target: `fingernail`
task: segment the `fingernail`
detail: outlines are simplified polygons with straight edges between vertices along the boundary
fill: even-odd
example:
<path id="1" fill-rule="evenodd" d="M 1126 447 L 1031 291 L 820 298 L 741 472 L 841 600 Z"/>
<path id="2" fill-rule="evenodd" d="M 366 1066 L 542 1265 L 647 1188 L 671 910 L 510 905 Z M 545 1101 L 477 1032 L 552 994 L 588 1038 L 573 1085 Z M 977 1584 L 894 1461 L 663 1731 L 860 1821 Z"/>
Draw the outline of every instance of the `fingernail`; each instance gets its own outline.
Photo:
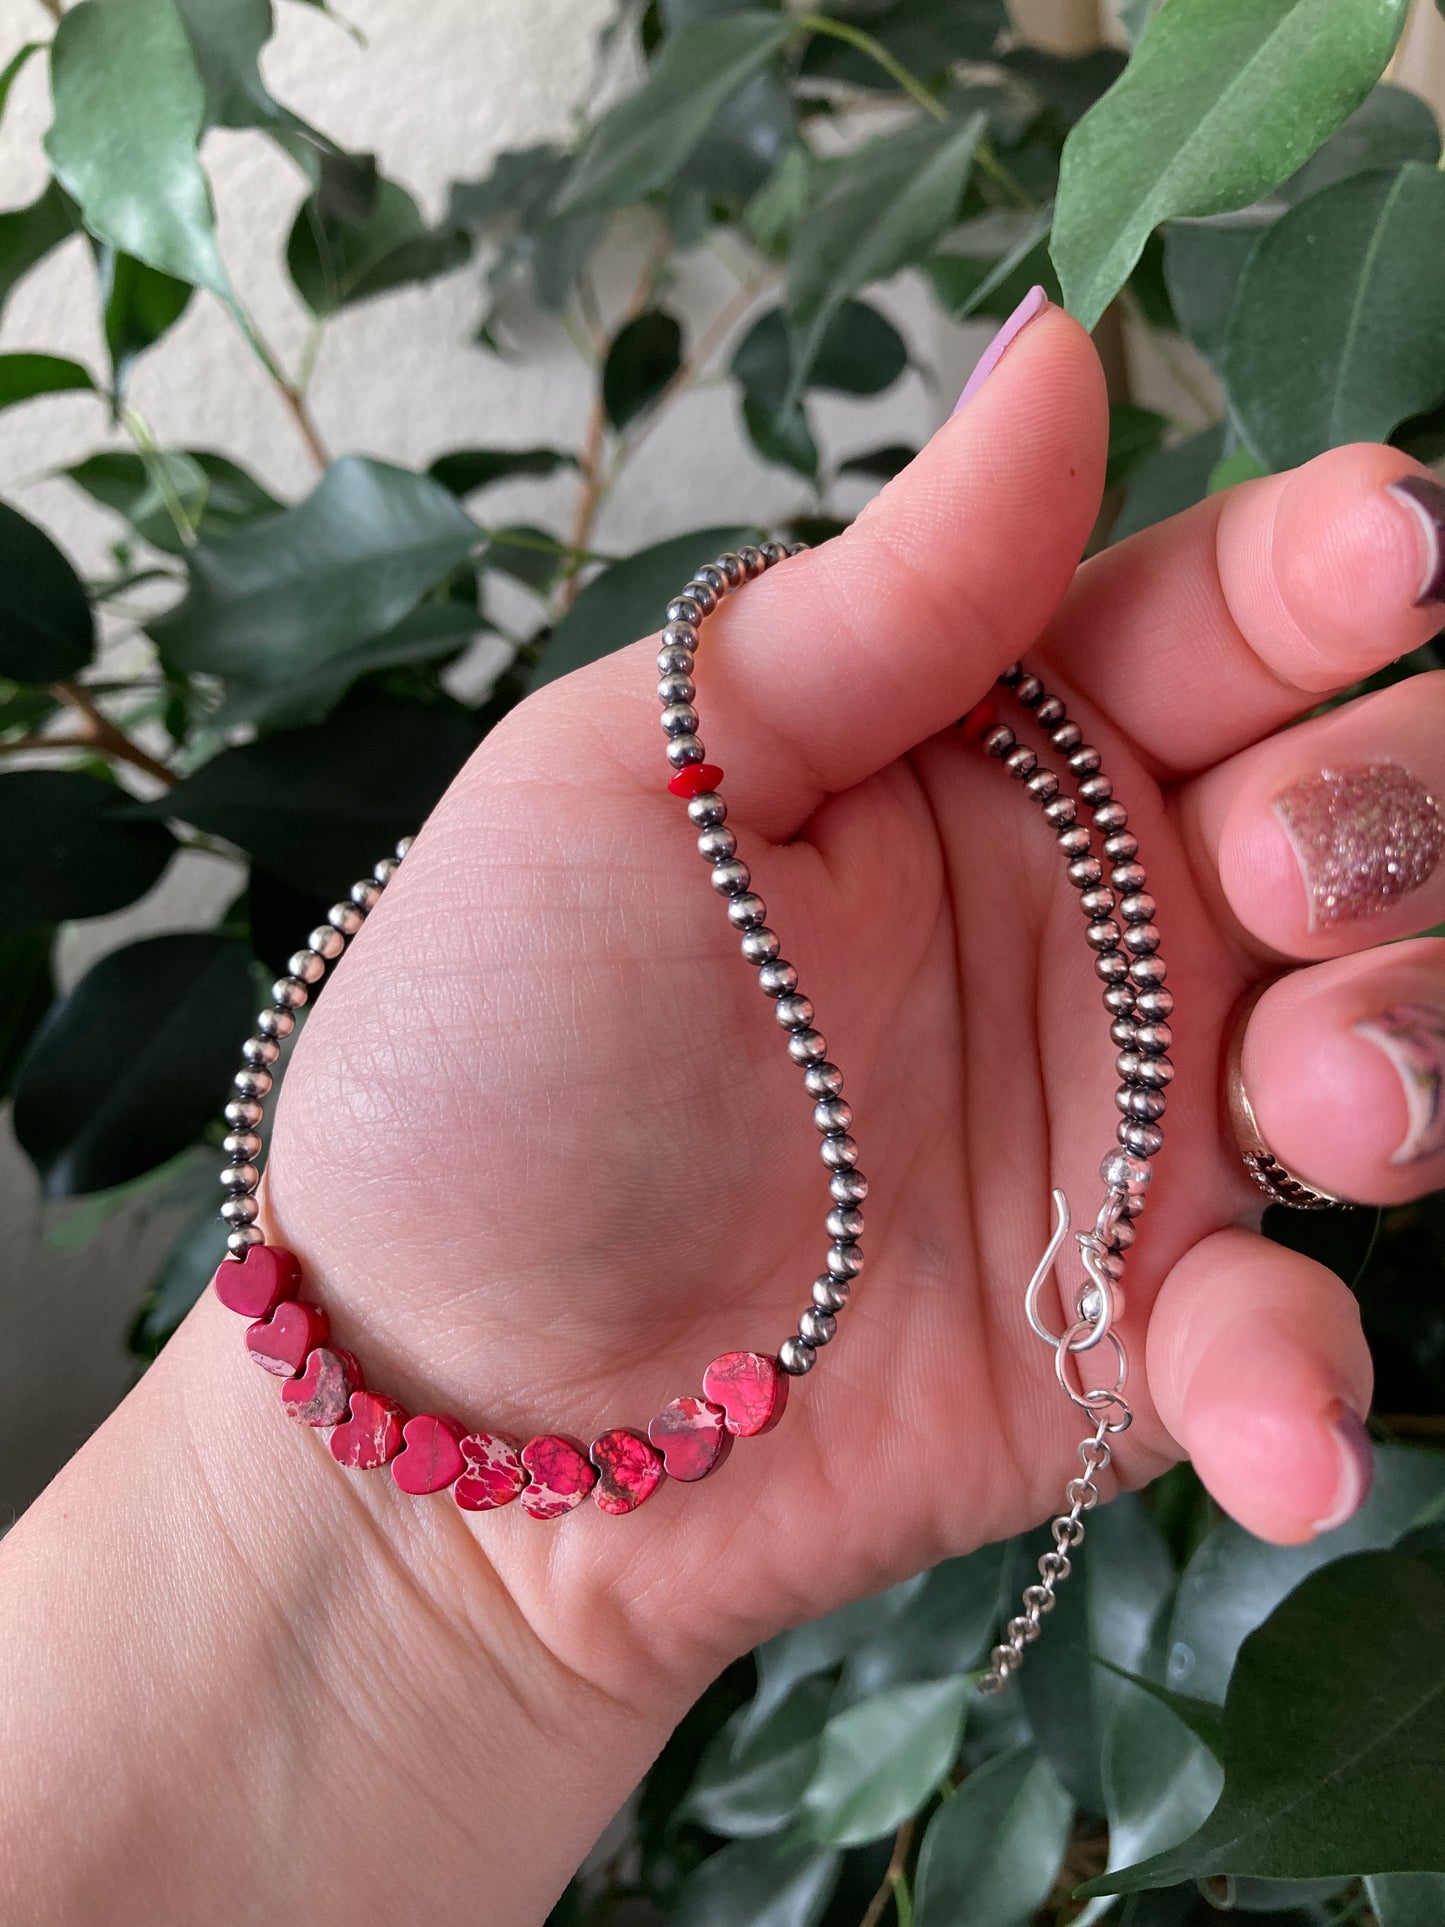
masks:
<path id="1" fill-rule="evenodd" d="M 1445 1009 L 1417 1003 L 1403 1003 L 1353 1025 L 1356 1033 L 1380 1048 L 1397 1073 L 1405 1094 L 1408 1124 L 1405 1136 L 1391 1156 L 1391 1163 L 1399 1167 L 1445 1152 Z"/>
<path id="2" fill-rule="evenodd" d="M 1048 306 L 1048 299 L 1042 286 L 1036 284 L 1028 292 L 991 340 L 967 381 L 953 412 L 957 414 L 975 394 L 998 363 L 1007 349 L 1032 319 Z"/>
<path id="3" fill-rule="evenodd" d="M 1388 491 L 1408 507 L 1421 528 L 1424 538 L 1424 565 L 1415 607 L 1445 601 L 1445 486 L 1433 478 L 1412 475 L 1387 485 Z"/>
<path id="4" fill-rule="evenodd" d="M 1374 1475 L 1374 1453 L 1365 1425 L 1354 1411 L 1340 1401 L 1331 1413 L 1331 1427 L 1337 1446 L 1340 1466 L 1339 1481 L 1333 1503 L 1325 1516 L 1314 1522 L 1313 1531 L 1318 1534 L 1334 1530 L 1354 1516 L 1370 1496 Z"/>
<path id="5" fill-rule="evenodd" d="M 1435 871 L 1445 846 L 1445 820 L 1433 795 L 1408 771 L 1395 763 L 1375 763 L 1322 771 L 1298 781 L 1276 798 L 1273 808 L 1290 842 L 1308 893 L 1311 930 L 1379 915 L 1424 884 Z"/>

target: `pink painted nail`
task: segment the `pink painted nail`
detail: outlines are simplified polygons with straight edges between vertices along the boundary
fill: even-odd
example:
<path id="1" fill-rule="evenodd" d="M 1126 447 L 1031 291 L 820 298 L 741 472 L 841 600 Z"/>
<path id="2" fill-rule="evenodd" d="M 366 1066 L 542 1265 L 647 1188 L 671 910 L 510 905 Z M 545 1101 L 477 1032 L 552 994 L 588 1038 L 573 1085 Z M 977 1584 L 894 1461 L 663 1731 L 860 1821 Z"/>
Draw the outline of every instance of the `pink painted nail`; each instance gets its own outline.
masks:
<path id="1" fill-rule="evenodd" d="M 1396 763 L 1377 763 L 1322 770 L 1293 784 L 1275 799 L 1273 809 L 1289 840 L 1308 894 L 1312 930 L 1379 915 L 1431 878 L 1445 852 L 1445 818 L 1436 799 L 1414 775 Z"/>
<path id="2" fill-rule="evenodd" d="M 1336 1406 L 1331 1426 L 1339 1450 L 1340 1474 L 1334 1502 L 1326 1515 L 1314 1523 L 1313 1530 L 1318 1534 L 1334 1530 L 1354 1516 L 1369 1497 L 1374 1478 L 1374 1453 L 1366 1428 L 1356 1413 L 1341 1402 Z"/>
<path id="3" fill-rule="evenodd" d="M 1416 606 L 1422 607 L 1445 602 L 1445 486 L 1433 478 L 1411 475 L 1387 485 L 1387 491 L 1404 503 L 1417 520 L 1424 541 L 1424 559 Z"/>
<path id="4" fill-rule="evenodd" d="M 1445 1010 L 1424 1004 L 1406 1003 L 1392 1007 L 1378 1016 L 1355 1023 L 1354 1031 L 1382 1051 L 1398 1075 L 1406 1096 L 1408 1130 L 1390 1158 L 1396 1167 L 1411 1164 L 1445 1152 Z"/>
<path id="5" fill-rule="evenodd" d="M 1043 286 L 1035 285 L 1028 292 L 991 340 L 967 381 L 953 412 L 957 414 L 975 394 L 998 363 L 1007 349 L 1028 324 L 1049 304 Z"/>

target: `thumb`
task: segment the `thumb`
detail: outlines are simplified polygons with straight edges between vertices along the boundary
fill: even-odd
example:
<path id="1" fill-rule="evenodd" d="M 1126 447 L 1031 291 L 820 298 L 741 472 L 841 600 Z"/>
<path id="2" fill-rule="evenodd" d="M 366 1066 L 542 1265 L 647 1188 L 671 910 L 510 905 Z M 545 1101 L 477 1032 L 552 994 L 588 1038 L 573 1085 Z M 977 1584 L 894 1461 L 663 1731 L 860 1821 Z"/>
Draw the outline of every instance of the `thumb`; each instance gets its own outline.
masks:
<path id="1" fill-rule="evenodd" d="M 820 548 L 787 560 L 724 605 L 704 626 L 697 670 L 711 759 L 725 764 L 734 813 L 777 840 L 793 835 L 826 795 L 852 787 L 953 722 L 978 699 L 1003 667 L 1035 642 L 1072 579 L 1097 514 L 1107 445 L 1107 405 L 1102 371 L 1089 337 L 1073 320 L 1035 295 L 995 339 L 957 412 L 846 532 Z M 601 710 L 650 698 L 650 667 L 638 660 L 656 641 L 617 655 L 551 687 L 559 709 L 577 707 L 594 735 Z M 637 774 L 651 786 L 659 780 L 654 734 L 632 728 L 608 731 L 621 761 L 632 761 L 625 744 L 638 745 Z"/>

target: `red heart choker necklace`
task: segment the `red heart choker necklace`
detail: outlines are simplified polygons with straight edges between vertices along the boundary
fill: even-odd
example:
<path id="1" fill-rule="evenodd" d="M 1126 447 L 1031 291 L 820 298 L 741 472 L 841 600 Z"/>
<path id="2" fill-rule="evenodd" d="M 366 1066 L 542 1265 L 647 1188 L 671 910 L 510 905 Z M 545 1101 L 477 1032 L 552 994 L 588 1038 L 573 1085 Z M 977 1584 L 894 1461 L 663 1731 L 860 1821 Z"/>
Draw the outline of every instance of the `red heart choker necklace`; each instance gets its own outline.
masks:
<path id="1" fill-rule="evenodd" d="M 809 1374 L 836 1332 L 863 1264 L 861 1207 L 867 1196 L 842 1078 L 741 859 L 721 792 L 722 770 L 708 763 L 698 732 L 694 670 L 701 626 L 722 600 L 797 550 L 774 542 L 725 554 L 698 570 L 668 607 L 656 666 L 672 793 L 684 802 L 711 880 L 802 1076 L 829 1179 L 825 1262 L 794 1332 L 774 1351 L 729 1351 L 706 1366 L 699 1391 L 671 1398 L 641 1430 L 619 1425 L 585 1445 L 562 1431 L 521 1440 L 438 1412 L 408 1413 L 397 1400 L 368 1386 L 356 1355 L 334 1342 L 326 1309 L 304 1298 L 302 1267 L 293 1253 L 266 1242 L 256 1223 L 263 1110 L 280 1050 L 318 984 L 375 907 L 412 844 L 408 837 L 340 902 L 293 956 L 248 1039 L 225 1116 L 227 1254 L 212 1280 L 222 1303 L 249 1320 L 245 1343 L 255 1363 L 279 1378 L 282 1408 L 293 1420 L 329 1431 L 329 1451 L 342 1466 L 361 1471 L 387 1467 L 400 1490 L 417 1495 L 447 1491 L 465 1511 L 488 1511 L 516 1502 L 536 1520 L 553 1520 L 591 1498 L 607 1514 L 633 1513 L 668 1479 L 695 1483 L 721 1466 L 735 1438 L 759 1436 L 781 1418 L 791 1381 Z M 1058 1383 L 1090 1425 L 1038 1573 L 993 1655 L 980 1689 L 996 1692 L 1019 1666 L 1067 1574 L 1112 1457 L 1111 1436 L 1128 1428 L 1127 1359 L 1118 1333 L 1124 1264 L 1162 1140 L 1172 1003 L 1138 846 L 1096 751 L 1037 677 L 1015 663 L 999 678 L 999 694 L 1033 716 L 1077 783 L 1072 797 L 987 700 L 962 720 L 962 734 L 999 761 L 1043 810 L 1077 892 L 1118 1055 L 1117 1142 L 1101 1162 L 1104 1197 L 1091 1228 L 1074 1234 L 1084 1275 L 1067 1328 L 1055 1333 L 1041 1309 L 1043 1290 L 1070 1230 L 1064 1193 L 1052 1192 L 1056 1227 L 1026 1292 L 1030 1327 L 1052 1348 Z M 1103 1345 L 1110 1349 L 1113 1382 L 1090 1390 L 1083 1382 L 1080 1356 Z"/>

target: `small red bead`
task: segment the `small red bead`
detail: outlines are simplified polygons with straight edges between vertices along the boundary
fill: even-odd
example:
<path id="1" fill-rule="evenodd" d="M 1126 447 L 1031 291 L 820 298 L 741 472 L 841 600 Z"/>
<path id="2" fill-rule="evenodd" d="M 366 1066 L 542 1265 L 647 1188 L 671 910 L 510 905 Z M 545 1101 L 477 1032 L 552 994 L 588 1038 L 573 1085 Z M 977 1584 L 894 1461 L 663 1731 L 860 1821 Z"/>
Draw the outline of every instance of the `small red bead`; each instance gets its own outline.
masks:
<path id="1" fill-rule="evenodd" d="M 301 1267 L 294 1255 L 280 1247 L 262 1244 L 248 1247 L 240 1259 L 226 1258 L 217 1269 L 212 1281 L 216 1294 L 228 1308 L 252 1320 L 268 1318 L 280 1303 L 295 1296 L 301 1285 Z"/>
<path id="2" fill-rule="evenodd" d="M 337 1425 L 346 1415 L 351 1395 L 359 1386 L 359 1373 L 354 1373 L 355 1360 L 341 1348 L 319 1348 L 311 1353 L 300 1376 L 286 1382 L 281 1389 L 282 1404 L 289 1417 L 316 1427 Z"/>
<path id="3" fill-rule="evenodd" d="M 520 1458 L 529 1475 L 529 1481 L 521 1495 L 522 1507 L 534 1518 L 544 1521 L 558 1517 L 579 1505 L 597 1481 L 597 1473 L 579 1444 L 561 1435 L 542 1435 L 528 1441 L 522 1448 Z"/>
<path id="4" fill-rule="evenodd" d="M 401 1490 L 418 1496 L 442 1490 L 452 1485 L 464 1469 L 461 1441 L 466 1429 L 459 1421 L 446 1415 L 422 1414 L 407 1419 L 402 1428 L 403 1449 L 391 1462 L 392 1477 Z"/>
<path id="5" fill-rule="evenodd" d="M 400 1404 L 382 1394 L 363 1390 L 352 1393 L 348 1418 L 337 1425 L 329 1440 L 330 1450 L 339 1463 L 353 1469 L 376 1469 L 396 1456 L 402 1445 L 402 1428 L 407 1416 Z"/>
<path id="6" fill-rule="evenodd" d="M 999 720 L 1000 713 L 996 704 L 987 698 L 978 703 L 963 717 L 959 726 L 965 741 L 972 743 L 981 743 L 983 739 Z"/>
<path id="7" fill-rule="evenodd" d="M 725 775 L 721 768 L 704 762 L 685 766 L 669 779 L 668 790 L 678 797 L 689 798 L 704 792 L 716 790 Z"/>
<path id="8" fill-rule="evenodd" d="M 726 1457 L 732 1443 L 732 1433 L 727 1429 L 722 1408 L 694 1395 L 674 1399 L 650 1421 L 647 1429 L 650 1442 L 661 1451 L 668 1476 L 688 1483 L 700 1480 L 716 1469 Z"/>
<path id="9" fill-rule="evenodd" d="M 329 1318 L 321 1307 L 299 1300 L 286 1300 L 279 1305 L 268 1320 L 260 1320 L 248 1327 L 245 1340 L 249 1353 L 262 1368 L 276 1375 L 291 1378 L 301 1372 L 309 1355 L 326 1344 L 329 1334 Z"/>
<path id="10" fill-rule="evenodd" d="M 590 1456 L 599 1473 L 593 1496 L 598 1508 L 608 1514 L 621 1515 L 634 1511 L 649 1498 L 664 1478 L 663 1456 L 640 1434 L 625 1428 L 615 1428 L 599 1436 L 592 1444 Z"/>
<path id="11" fill-rule="evenodd" d="M 733 1351 L 714 1360 L 703 1375 L 703 1390 L 708 1401 L 722 1408 L 728 1433 L 742 1437 L 757 1436 L 771 1429 L 780 1419 L 787 1403 L 789 1380 L 771 1356 Z"/>
<path id="12" fill-rule="evenodd" d="M 458 1506 L 471 1512 L 497 1509 L 515 1501 L 528 1483 L 528 1473 L 523 1464 L 519 1442 L 505 1435 L 475 1432 L 460 1439 L 460 1450 L 466 1466 L 454 1485 L 453 1495 Z"/>

